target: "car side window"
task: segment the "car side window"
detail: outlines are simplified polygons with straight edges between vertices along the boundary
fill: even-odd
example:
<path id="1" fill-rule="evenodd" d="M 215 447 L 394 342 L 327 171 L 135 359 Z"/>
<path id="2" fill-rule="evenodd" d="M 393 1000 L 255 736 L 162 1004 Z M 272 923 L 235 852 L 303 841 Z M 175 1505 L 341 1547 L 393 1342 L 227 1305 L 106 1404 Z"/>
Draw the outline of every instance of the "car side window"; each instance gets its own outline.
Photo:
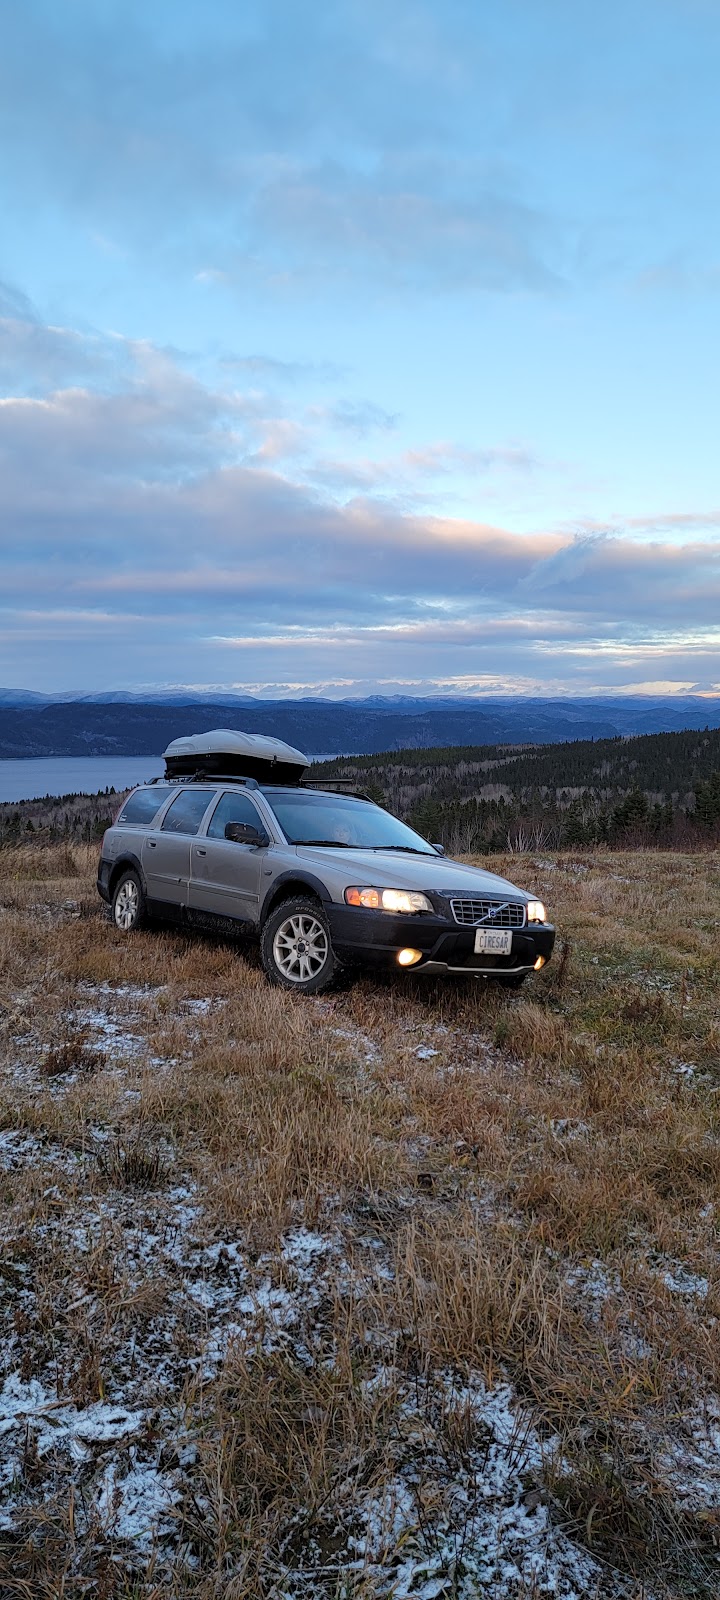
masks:
<path id="1" fill-rule="evenodd" d="M 172 792 L 171 788 L 158 786 L 139 789 L 128 798 L 116 820 L 117 823 L 144 824 L 150 823 Z"/>
<path id="2" fill-rule="evenodd" d="M 247 824 L 261 831 L 265 831 L 264 824 L 254 804 L 243 793 L 226 793 L 220 798 L 207 829 L 207 835 L 211 838 L 224 838 L 225 826 L 230 822 Z"/>
<path id="3" fill-rule="evenodd" d="M 217 791 L 197 790 L 189 789 L 178 794 L 166 812 L 161 825 L 161 831 L 190 835 L 195 835 L 209 806 L 215 798 Z"/>

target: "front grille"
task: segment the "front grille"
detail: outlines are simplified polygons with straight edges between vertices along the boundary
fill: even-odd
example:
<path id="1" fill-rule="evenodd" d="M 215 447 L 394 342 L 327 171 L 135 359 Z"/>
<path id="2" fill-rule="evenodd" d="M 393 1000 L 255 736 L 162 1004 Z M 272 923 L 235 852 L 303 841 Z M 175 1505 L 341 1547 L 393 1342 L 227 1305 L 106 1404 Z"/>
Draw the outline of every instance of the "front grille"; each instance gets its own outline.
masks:
<path id="1" fill-rule="evenodd" d="M 477 926 L 484 925 L 495 928 L 522 928 L 525 924 L 525 905 L 519 902 L 471 898 L 462 898 L 450 897 L 451 910 L 455 921 L 462 926 Z"/>

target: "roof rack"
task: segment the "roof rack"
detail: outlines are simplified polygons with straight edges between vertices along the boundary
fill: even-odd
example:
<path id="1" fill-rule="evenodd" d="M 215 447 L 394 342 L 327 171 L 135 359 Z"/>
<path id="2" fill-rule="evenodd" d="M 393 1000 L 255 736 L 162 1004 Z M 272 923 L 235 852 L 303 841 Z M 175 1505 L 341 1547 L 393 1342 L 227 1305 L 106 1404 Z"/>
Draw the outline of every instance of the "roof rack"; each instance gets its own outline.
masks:
<path id="1" fill-rule="evenodd" d="M 200 782 L 209 784 L 218 783 L 231 783 L 255 789 L 289 786 L 281 783 L 275 785 L 271 782 L 260 783 L 254 778 L 231 773 L 211 773 L 199 768 L 194 773 L 168 776 L 156 776 L 149 780 L 150 785 L 158 784 L 174 786 L 180 786 Z M 331 779 L 322 780 L 302 779 L 299 784 L 292 784 L 288 787 L 328 792 L 335 792 L 375 804 L 374 797 L 365 791 L 355 787 L 351 780 Z"/>
<path id="2" fill-rule="evenodd" d="M 167 776 L 156 776 L 150 780 L 150 784 L 181 785 L 199 782 L 212 783 L 218 782 L 238 784 L 253 789 L 261 788 L 256 779 L 235 774 L 209 773 L 202 768 L 193 773 Z"/>
<path id="3" fill-rule="evenodd" d="M 298 786 L 302 789 L 315 789 L 328 792 L 344 793 L 355 798 L 361 799 L 372 803 L 376 803 L 371 795 L 365 791 L 357 788 L 351 780 L 335 779 L 312 779 L 302 778 Z"/>

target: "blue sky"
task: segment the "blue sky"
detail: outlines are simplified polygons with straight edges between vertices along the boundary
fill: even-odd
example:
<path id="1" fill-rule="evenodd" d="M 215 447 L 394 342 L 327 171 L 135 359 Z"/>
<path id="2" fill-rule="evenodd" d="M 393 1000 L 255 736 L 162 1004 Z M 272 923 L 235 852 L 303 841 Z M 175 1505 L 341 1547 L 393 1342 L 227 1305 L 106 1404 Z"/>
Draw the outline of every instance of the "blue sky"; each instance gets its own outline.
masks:
<path id="1" fill-rule="evenodd" d="M 191 0 L 4 1 L 0 85 L 0 683 L 37 689 L 233 685 L 264 693 L 434 692 L 720 691 L 720 490 L 717 462 L 720 263 L 720 12 L 714 0 L 573 1 L 380 0 Z"/>

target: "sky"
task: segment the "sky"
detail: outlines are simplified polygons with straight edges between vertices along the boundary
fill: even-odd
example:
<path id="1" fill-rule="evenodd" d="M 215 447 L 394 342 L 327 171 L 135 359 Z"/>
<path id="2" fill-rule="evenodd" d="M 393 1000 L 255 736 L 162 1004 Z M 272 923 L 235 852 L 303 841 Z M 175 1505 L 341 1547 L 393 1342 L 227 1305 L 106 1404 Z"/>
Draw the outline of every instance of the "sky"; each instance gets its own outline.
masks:
<path id="1" fill-rule="evenodd" d="M 218 686 L 264 695 L 720 693 L 720 489 L 717 451 L 720 275 L 720 7 L 715 0 L 384 0 L 23 0 L 0 0 L 0 684 L 44 691 Z"/>

